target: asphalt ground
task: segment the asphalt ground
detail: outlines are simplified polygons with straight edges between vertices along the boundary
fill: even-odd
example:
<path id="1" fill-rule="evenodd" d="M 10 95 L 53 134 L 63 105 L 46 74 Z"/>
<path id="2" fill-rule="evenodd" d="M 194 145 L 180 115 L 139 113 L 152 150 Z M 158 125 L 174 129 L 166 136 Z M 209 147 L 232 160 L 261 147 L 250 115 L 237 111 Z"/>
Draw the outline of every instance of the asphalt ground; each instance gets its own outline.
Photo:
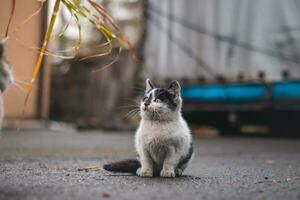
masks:
<path id="1" fill-rule="evenodd" d="M 93 199 L 139 200 L 150 199 L 156 200 L 163 199 L 179 200 L 184 199 L 230 199 L 279 200 L 300 199 L 300 140 L 271 138 L 229 138 L 195 139 L 195 158 L 183 177 L 175 178 L 142 178 L 127 174 L 113 174 L 105 171 L 100 167 L 105 163 L 121 159 L 135 157 L 133 142 L 133 133 L 91 132 L 67 132 L 33 131 L 21 132 L 11 131 L 4 132 L 0 141 L 0 199 L 8 200 L 13 199 L 27 200 L 54 199 L 68 199 L 72 200 Z"/>

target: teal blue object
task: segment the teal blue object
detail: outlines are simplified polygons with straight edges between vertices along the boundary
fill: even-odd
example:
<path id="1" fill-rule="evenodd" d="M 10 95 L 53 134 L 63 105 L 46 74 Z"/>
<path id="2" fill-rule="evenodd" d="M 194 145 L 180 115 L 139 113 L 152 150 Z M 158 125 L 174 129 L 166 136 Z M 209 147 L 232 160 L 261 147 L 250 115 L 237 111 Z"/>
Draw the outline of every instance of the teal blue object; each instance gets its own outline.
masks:
<path id="1" fill-rule="evenodd" d="M 184 100 L 212 101 L 253 101 L 262 100 L 267 97 L 267 89 L 265 84 L 228 84 L 224 85 L 218 84 L 212 85 L 198 85 L 183 87 L 182 90 L 182 96 Z M 273 100 L 300 100 L 300 81 L 289 81 L 287 82 L 276 82 L 271 84 L 271 92 L 270 96 L 271 96 Z"/>
<path id="2" fill-rule="evenodd" d="M 300 98 L 300 81 L 290 81 L 288 82 L 281 82 L 273 83 L 272 86 L 272 98 L 275 100 L 299 100 Z"/>
<path id="3" fill-rule="evenodd" d="M 264 84 L 229 84 L 225 85 L 199 85 L 183 87 L 182 90 L 182 98 L 185 100 L 212 101 L 255 101 L 264 99 L 266 95 L 266 88 Z"/>

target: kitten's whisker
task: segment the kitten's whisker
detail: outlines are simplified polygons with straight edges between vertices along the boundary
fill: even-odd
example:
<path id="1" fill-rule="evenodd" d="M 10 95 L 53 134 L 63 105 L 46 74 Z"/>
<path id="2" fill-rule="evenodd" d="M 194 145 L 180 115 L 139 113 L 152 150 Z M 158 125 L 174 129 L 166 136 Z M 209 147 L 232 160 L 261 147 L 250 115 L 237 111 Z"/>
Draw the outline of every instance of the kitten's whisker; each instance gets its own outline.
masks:
<path id="1" fill-rule="evenodd" d="M 128 118 L 128 119 L 134 117 L 141 112 L 139 111 L 132 113 Z"/>
<path id="2" fill-rule="evenodd" d="M 138 104 L 129 104 L 129 103 L 125 105 L 121 105 L 121 107 L 128 106 L 134 106 L 138 107 L 140 105 Z"/>
<path id="3" fill-rule="evenodd" d="M 117 108 L 120 110 L 128 108 L 133 109 L 131 108 L 135 109 L 138 109 L 140 105 L 140 104 L 137 100 L 130 98 L 124 98 L 123 101 L 125 105 L 122 105 Z"/>
<path id="4" fill-rule="evenodd" d="M 123 119 L 126 120 L 131 119 L 135 114 L 134 112 L 133 114 L 131 114 L 125 118 Z"/>
<path id="5" fill-rule="evenodd" d="M 131 90 L 140 91 L 138 92 L 143 92 L 144 91 L 144 87 L 140 86 L 134 86 L 130 87 Z"/>
<path id="6" fill-rule="evenodd" d="M 131 117 L 131 118 L 137 116 L 135 115 L 140 114 L 140 111 L 138 111 L 134 113 L 133 114 Z"/>
<path id="7" fill-rule="evenodd" d="M 129 113 L 134 112 L 132 111 L 137 111 L 139 109 L 135 108 L 137 109 L 133 109 L 128 112 Z"/>
<path id="8" fill-rule="evenodd" d="M 140 102 L 138 100 L 130 98 L 125 98 L 121 101 L 124 101 L 124 103 L 130 102 L 131 103 L 137 104 Z"/>
<path id="9" fill-rule="evenodd" d="M 120 105 L 121 106 L 134 106 L 139 107 L 140 105 L 140 103 L 128 103 Z"/>
<path id="10" fill-rule="evenodd" d="M 139 107 L 135 106 L 121 106 L 116 109 L 120 111 L 125 111 L 131 109 L 129 110 L 134 109 L 139 109 Z"/>
<path id="11" fill-rule="evenodd" d="M 125 118 L 136 112 L 138 112 L 138 109 L 134 109 L 130 111 L 125 115 Z"/>
<path id="12" fill-rule="evenodd" d="M 130 107 L 126 108 L 117 108 L 118 111 L 126 111 L 127 113 L 128 110 L 135 109 L 140 109 L 138 108 L 133 107 Z"/>
<path id="13" fill-rule="evenodd" d="M 137 107 L 141 104 L 139 103 L 132 102 L 130 103 L 123 103 L 119 106 L 125 106 L 129 105 L 130 106 L 136 106 Z"/>
<path id="14" fill-rule="evenodd" d="M 132 117 L 139 112 L 139 109 L 134 109 L 130 111 L 125 115 L 124 119 L 128 119 Z"/>

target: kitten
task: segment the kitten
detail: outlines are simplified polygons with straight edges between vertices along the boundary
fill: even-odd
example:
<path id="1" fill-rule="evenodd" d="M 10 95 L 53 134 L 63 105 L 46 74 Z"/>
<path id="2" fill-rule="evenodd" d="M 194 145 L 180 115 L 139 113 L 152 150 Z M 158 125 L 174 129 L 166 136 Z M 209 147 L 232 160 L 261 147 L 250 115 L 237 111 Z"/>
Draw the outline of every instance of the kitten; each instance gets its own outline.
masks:
<path id="1" fill-rule="evenodd" d="M 120 172 L 135 173 L 139 176 L 144 177 L 152 177 L 154 176 L 169 177 L 181 176 L 191 159 L 193 154 L 193 150 L 192 137 L 188 126 L 181 114 L 182 100 L 180 94 L 180 86 L 177 81 L 173 81 L 167 89 L 161 88 L 155 88 L 149 79 L 146 80 L 146 86 L 145 95 L 141 103 L 140 108 L 141 119 L 140 124 L 136 132 L 135 141 L 135 146 L 140 160 L 127 160 L 109 164 L 103 166 L 105 170 L 116 172 Z"/>
<path id="2" fill-rule="evenodd" d="M 2 122 L 4 113 L 3 102 L 3 94 L 4 92 L 7 88 L 13 81 L 13 75 L 12 70 L 10 65 L 7 61 L 4 55 L 5 51 L 5 47 L 8 40 L 8 38 L 6 38 L 1 41 L 0 42 L 0 130 L 2 127 Z"/>

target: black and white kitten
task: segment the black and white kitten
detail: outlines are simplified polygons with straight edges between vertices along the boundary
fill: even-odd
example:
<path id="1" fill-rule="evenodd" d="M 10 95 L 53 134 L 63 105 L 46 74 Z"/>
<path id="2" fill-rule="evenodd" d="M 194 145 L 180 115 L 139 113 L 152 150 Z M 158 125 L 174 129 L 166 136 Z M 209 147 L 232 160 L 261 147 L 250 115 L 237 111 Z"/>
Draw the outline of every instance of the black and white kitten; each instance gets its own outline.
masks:
<path id="1" fill-rule="evenodd" d="M 104 165 L 104 169 L 115 172 L 122 172 L 135 173 L 139 176 L 146 177 L 152 177 L 156 175 L 163 177 L 170 177 L 181 176 L 191 159 L 193 154 L 192 137 L 188 126 L 181 113 L 182 101 L 180 94 L 180 86 L 177 81 L 173 81 L 168 88 L 155 88 L 149 79 L 147 79 L 145 95 L 140 106 L 141 119 L 139 127 L 136 132 L 135 141 L 136 150 L 138 154 L 139 160 L 127 160 Z"/>
<path id="2" fill-rule="evenodd" d="M 4 55 L 5 51 L 5 47 L 8 40 L 8 38 L 6 38 L 1 41 L 0 42 L 0 130 L 2 127 L 2 122 L 4 113 L 3 102 L 3 94 L 4 92 L 7 88 L 13 81 L 13 74 L 12 69 L 10 65 L 7 61 Z"/>

